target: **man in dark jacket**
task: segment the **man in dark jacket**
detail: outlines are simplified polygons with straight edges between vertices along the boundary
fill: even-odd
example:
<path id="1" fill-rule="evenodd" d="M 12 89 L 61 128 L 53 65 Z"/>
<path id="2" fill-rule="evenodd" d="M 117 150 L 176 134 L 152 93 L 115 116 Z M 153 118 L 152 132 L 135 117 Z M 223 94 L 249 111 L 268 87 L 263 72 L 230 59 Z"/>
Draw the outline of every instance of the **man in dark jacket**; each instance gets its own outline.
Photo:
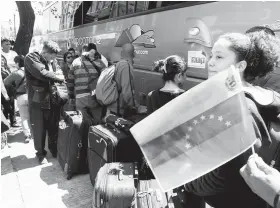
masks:
<path id="1" fill-rule="evenodd" d="M 47 161 L 45 158 L 46 154 L 45 145 L 46 132 L 51 133 L 52 129 L 50 119 L 52 110 L 51 99 L 51 89 L 55 82 L 62 82 L 65 80 L 56 74 L 51 66 L 51 61 L 54 60 L 57 54 L 60 50 L 58 44 L 52 41 L 45 41 L 41 53 L 35 52 L 30 53 L 26 55 L 25 62 L 25 72 L 26 76 L 28 97 L 30 120 L 34 141 L 34 145 L 37 152 L 36 154 L 39 160 L 39 163 L 46 163 Z M 56 156 L 56 141 L 49 141 L 49 149 L 55 158 Z"/>

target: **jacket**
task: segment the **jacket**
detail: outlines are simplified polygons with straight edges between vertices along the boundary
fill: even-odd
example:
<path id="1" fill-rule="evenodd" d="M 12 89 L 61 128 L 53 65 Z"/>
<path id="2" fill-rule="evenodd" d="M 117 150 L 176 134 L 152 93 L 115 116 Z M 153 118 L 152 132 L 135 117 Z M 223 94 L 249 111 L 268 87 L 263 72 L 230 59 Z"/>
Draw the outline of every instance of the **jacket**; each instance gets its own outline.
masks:
<path id="1" fill-rule="evenodd" d="M 59 81 L 61 81 L 56 77 L 55 72 L 55 68 L 54 71 L 50 71 L 49 68 L 47 61 L 37 52 L 33 52 L 28 54 L 27 54 L 25 58 L 25 69 L 26 81 L 28 96 L 29 103 L 34 107 L 38 107 L 46 109 L 50 109 L 50 100 L 51 88 L 54 84 L 54 82 Z"/>
<path id="2" fill-rule="evenodd" d="M 83 55 L 80 57 L 75 59 L 72 64 L 68 73 L 67 85 L 68 89 L 69 98 L 72 99 L 80 98 L 85 96 L 89 96 L 91 95 L 91 91 L 89 86 L 90 82 L 93 87 L 96 86 L 99 75 L 99 69 L 101 70 L 106 66 L 102 66 L 102 67 L 97 69 L 88 58 Z"/>
<path id="3" fill-rule="evenodd" d="M 115 113 L 119 112 L 118 111 L 118 104 L 117 102 L 119 102 L 119 107 L 121 116 L 122 115 L 124 115 L 124 111 L 126 108 L 130 108 L 137 107 L 137 104 L 135 99 L 134 82 L 133 83 L 134 72 L 132 64 L 129 61 L 122 59 L 116 65 L 115 77 L 114 77 L 117 84 L 117 87 L 120 92 L 118 101 L 112 104 L 108 106 L 107 105 L 107 109 Z"/>

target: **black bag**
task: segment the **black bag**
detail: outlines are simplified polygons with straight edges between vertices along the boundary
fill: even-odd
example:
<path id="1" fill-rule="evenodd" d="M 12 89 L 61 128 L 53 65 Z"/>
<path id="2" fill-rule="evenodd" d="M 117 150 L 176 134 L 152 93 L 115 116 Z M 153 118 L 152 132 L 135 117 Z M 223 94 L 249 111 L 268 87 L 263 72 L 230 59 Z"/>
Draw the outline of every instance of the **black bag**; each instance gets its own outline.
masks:
<path id="1" fill-rule="evenodd" d="M 59 128 L 57 145 L 58 155 L 58 160 L 62 168 L 67 175 L 67 180 L 71 179 L 74 174 L 88 173 L 87 150 L 87 142 L 88 124 L 83 121 L 83 118 L 80 112 L 72 111 L 65 111 L 63 117 L 64 119 L 59 122 Z"/>
<path id="2" fill-rule="evenodd" d="M 125 119 L 112 114 L 111 114 L 106 117 L 105 122 L 108 124 L 110 124 L 114 126 L 118 129 L 128 134 L 130 134 L 130 131 L 129 130 L 135 123 Z"/>

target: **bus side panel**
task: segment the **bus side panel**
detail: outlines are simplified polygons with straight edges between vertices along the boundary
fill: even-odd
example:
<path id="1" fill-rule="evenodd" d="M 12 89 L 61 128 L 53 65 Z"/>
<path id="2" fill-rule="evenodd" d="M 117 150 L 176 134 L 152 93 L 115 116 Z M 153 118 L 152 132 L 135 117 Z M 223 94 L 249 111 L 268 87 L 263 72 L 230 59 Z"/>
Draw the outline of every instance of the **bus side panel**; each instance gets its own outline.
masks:
<path id="1" fill-rule="evenodd" d="M 157 74 L 151 71 L 155 61 L 165 58 L 170 55 L 176 54 L 184 57 L 188 64 L 187 78 L 184 84 L 184 89 L 189 89 L 207 78 L 207 65 L 213 44 L 220 35 L 227 32 L 238 32 L 243 33 L 248 29 L 254 26 L 272 24 L 278 20 L 279 22 L 279 14 L 280 2 L 216 2 L 154 13 L 93 25 L 87 25 L 73 29 L 49 35 L 50 38 L 58 41 L 64 51 L 71 46 L 78 49 L 89 42 L 95 42 L 99 51 L 111 62 L 118 61 L 120 58 L 121 45 L 129 41 L 134 44 L 136 56 L 134 60 L 135 76 L 135 86 L 138 101 L 141 97 L 140 94 L 146 94 L 150 91 L 158 88 L 162 85 L 161 74 Z"/>

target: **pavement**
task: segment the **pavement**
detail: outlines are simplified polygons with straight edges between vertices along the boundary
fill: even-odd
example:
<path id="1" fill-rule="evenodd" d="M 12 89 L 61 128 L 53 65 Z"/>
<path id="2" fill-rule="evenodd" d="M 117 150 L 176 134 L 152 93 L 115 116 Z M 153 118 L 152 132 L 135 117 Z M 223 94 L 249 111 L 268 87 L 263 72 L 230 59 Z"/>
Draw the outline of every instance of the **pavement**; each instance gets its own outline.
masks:
<path id="1" fill-rule="evenodd" d="M 40 165 L 35 155 L 33 140 L 29 144 L 24 143 L 24 136 L 21 128 L 12 128 L 7 132 L 8 138 L 8 143 L 11 147 L 6 147 L 1 150 L 1 181 L 0 179 L 1 188 L 0 195 L 1 197 L 0 208 L 50 208 L 91 208 L 93 188 L 88 174 L 73 176 L 72 180 L 67 180 L 63 171 L 56 158 L 53 158 L 48 151 L 47 157 L 48 163 L 46 164 Z"/>
<path id="2" fill-rule="evenodd" d="M 0 205 L 1 208 L 92 208 L 92 199 L 93 187 L 90 181 L 89 174 L 73 176 L 71 180 L 66 180 L 66 175 L 63 171 L 56 158 L 52 157 L 50 152 L 48 151 L 47 157 L 48 163 L 46 164 L 40 165 L 35 155 L 33 140 L 29 144 L 24 143 L 24 136 L 21 127 L 17 128 L 12 128 L 7 132 L 8 138 L 8 143 L 10 147 L 6 146 L 4 149 L 1 149 L 1 167 L 0 194 L 1 198 Z M 208 204 L 205 208 L 211 208 Z"/>

